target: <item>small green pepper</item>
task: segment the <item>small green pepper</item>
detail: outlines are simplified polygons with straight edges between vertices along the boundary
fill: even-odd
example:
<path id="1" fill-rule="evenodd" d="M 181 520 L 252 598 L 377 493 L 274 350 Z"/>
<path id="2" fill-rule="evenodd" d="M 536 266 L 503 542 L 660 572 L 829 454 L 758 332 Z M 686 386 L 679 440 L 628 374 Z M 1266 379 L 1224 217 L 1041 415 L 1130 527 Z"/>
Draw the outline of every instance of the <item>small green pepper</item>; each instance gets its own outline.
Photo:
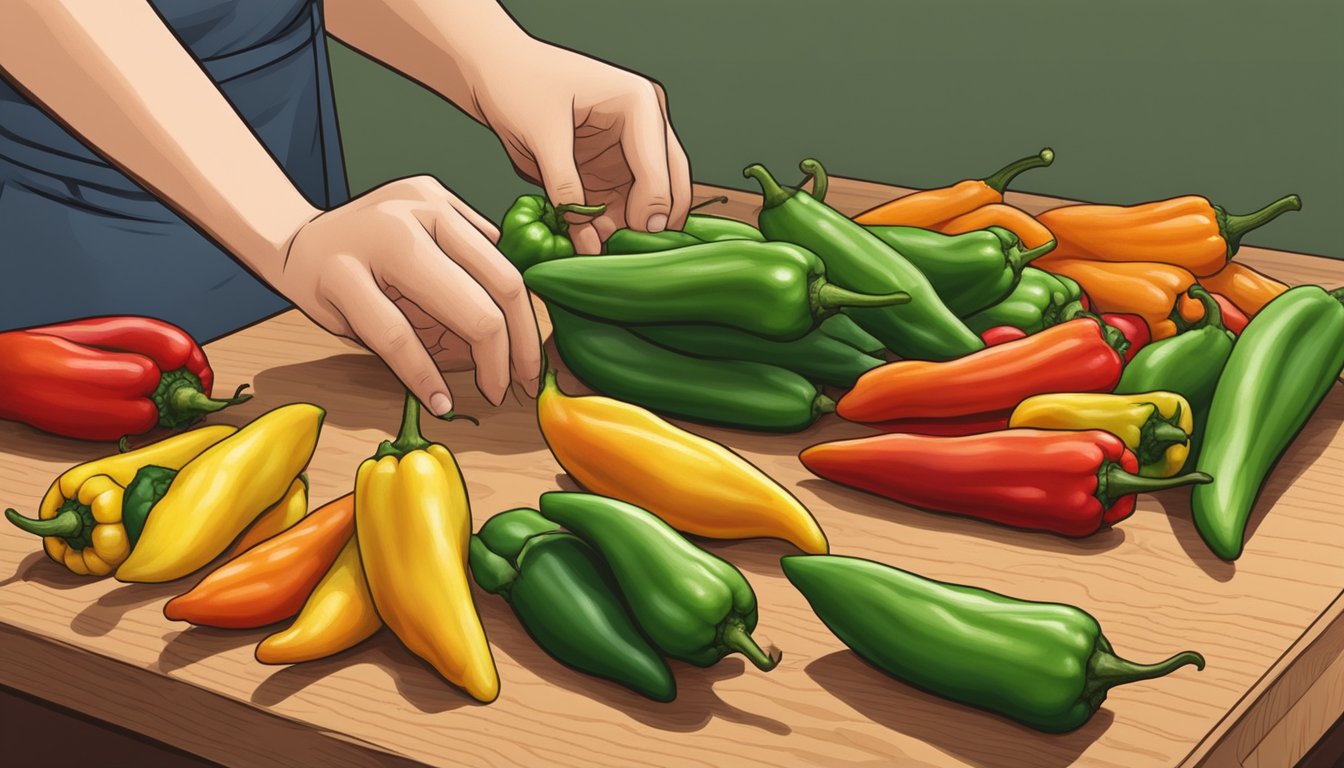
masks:
<path id="1" fill-rule="evenodd" d="M 655 253 L 577 257 L 541 263 L 523 273 L 527 286 L 547 301 L 604 320 L 627 324 L 654 324 L 693 322 L 729 325 L 764 337 L 782 341 L 797 339 L 816 327 L 818 320 L 849 306 L 884 307 L 909 301 L 909 294 L 898 292 L 882 295 L 859 294 L 828 282 L 818 257 L 794 244 L 733 241 L 696 245 Z"/>
<path id="2" fill-rule="evenodd" d="M 1021 272 L 1019 281 L 1006 298 L 994 305 L 969 316 L 964 321 L 976 334 L 997 326 L 1012 326 L 1030 335 L 1078 316 L 1083 309 L 1078 299 L 1082 289 L 1075 292 L 1055 275 L 1032 267 L 1026 267 Z"/>
<path id="3" fill-rule="evenodd" d="M 744 576 L 730 563 L 698 547 L 655 515 L 618 499 L 582 493 L 548 492 L 540 495 L 540 514 L 563 526 L 594 547 L 606 560 L 637 621 L 655 645 L 667 655 L 701 667 L 710 666 L 734 651 L 743 653 L 757 668 L 768 671 L 777 665 L 780 655 L 769 655 L 750 637 L 758 618 L 755 594 Z"/>
<path id="4" fill-rule="evenodd" d="M 1075 606 L 1020 600 L 974 587 L 938 582 L 870 560 L 830 555 L 784 556 L 780 562 L 787 578 L 802 593 L 820 619 L 846 645 L 883 672 L 937 695 L 1007 716 L 1044 732 L 1065 732 L 1081 726 L 1098 709 L 1113 686 L 1164 676 L 1189 663 L 1202 670 L 1205 659 L 1190 650 L 1153 665 L 1142 665 L 1117 657 L 1095 618 Z"/>
<path id="5" fill-rule="evenodd" d="M 502 254 L 520 271 L 542 262 L 575 255 L 574 247 L 568 236 L 569 225 L 564 216 L 569 212 L 593 217 L 606 211 L 606 205 L 590 206 L 570 204 L 553 207 L 545 197 L 537 195 L 523 195 L 518 198 L 505 214 L 502 222 L 498 247 Z"/>
<path id="6" fill-rule="evenodd" d="M 850 388 L 862 374 L 885 363 L 884 359 L 869 355 L 816 329 L 795 340 L 787 341 L 772 341 L 731 327 L 687 323 L 674 325 L 634 326 L 631 330 L 656 344 L 681 353 L 709 358 L 747 361 L 777 365 L 819 383 Z"/>

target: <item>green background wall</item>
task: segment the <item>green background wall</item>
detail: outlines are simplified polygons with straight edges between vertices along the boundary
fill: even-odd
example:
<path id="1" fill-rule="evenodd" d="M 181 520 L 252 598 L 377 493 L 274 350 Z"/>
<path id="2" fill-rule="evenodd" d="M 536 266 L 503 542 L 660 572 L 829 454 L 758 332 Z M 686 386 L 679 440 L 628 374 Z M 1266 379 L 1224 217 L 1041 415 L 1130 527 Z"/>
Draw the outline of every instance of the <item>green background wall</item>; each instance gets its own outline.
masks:
<path id="1" fill-rule="evenodd" d="M 1024 176 L 1015 187 L 1026 191 L 1104 202 L 1130 203 L 1188 193 L 1204 194 L 1237 214 L 1292 191 L 1303 196 L 1304 208 L 1246 238 L 1246 243 L 1344 258 L 1337 231 L 1344 198 L 1344 3 L 1337 0 L 1147 0 L 1108 3 L 1101 0 L 775 1 L 686 0 L 662 2 L 508 0 L 505 5 L 531 34 L 646 74 L 666 85 L 674 124 L 687 149 L 696 181 L 747 189 L 739 170 L 750 162 L 762 162 L 788 175 L 803 155 L 817 156 L 832 173 L 926 188 L 988 173 L 1009 160 L 1051 145 L 1057 156 L 1054 167 Z M 513 197 L 529 188 L 517 178 L 493 135 L 421 88 L 333 42 L 333 68 L 344 147 L 355 192 L 397 176 L 429 172 L 497 221 Z"/>

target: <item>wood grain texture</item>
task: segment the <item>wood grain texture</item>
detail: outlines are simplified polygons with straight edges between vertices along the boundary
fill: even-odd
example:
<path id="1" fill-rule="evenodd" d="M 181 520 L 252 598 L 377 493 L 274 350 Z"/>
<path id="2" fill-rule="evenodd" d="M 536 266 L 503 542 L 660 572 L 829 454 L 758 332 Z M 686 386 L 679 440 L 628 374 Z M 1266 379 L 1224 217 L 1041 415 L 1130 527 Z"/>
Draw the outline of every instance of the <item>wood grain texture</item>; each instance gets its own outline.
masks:
<path id="1" fill-rule="evenodd" d="M 1234 565 L 1211 556 L 1193 529 L 1183 493 L 1144 496 L 1134 516 L 1112 530 L 1078 541 L 913 510 L 815 479 L 795 459 L 801 447 L 869 432 L 830 416 L 803 433 L 785 436 L 691 427 L 735 449 L 791 489 L 817 515 L 836 553 L 885 561 L 934 578 L 972 584 L 1019 597 L 1073 603 L 1096 615 L 1119 654 L 1147 662 L 1190 647 L 1205 653 L 1208 668 L 1115 689 L 1098 715 L 1074 733 L 1049 737 L 987 713 L 949 703 L 884 677 L 846 650 L 820 623 L 778 570 L 788 545 L 766 540 L 704 543 L 744 571 L 761 600 L 759 637 L 784 650 L 781 666 L 763 674 L 734 656 L 707 670 L 674 663 L 680 697 L 666 706 L 565 668 L 532 644 L 502 601 L 477 591 L 477 601 L 501 671 L 502 695 L 493 705 L 476 705 L 403 650 L 386 631 L 336 658 L 289 668 L 255 663 L 252 647 L 267 633 L 195 629 L 163 619 L 162 604 L 197 580 L 152 586 L 80 579 L 47 560 L 33 539 L 7 526 L 0 530 L 0 682 L 143 732 L 225 764 L 362 765 L 415 761 L 443 765 L 935 765 L 990 766 L 1283 765 L 1309 747 L 1308 736 L 1340 714 L 1344 650 L 1344 563 L 1338 494 L 1344 474 L 1344 396 L 1336 387 L 1284 458 L 1262 496 L 1245 555 Z M 329 412 L 309 475 L 315 504 L 350 491 L 356 465 L 398 426 L 402 389 L 379 360 L 288 312 L 208 346 L 221 392 L 251 381 L 257 398 L 212 420 L 238 424 L 284 402 L 312 401 Z M 530 401 L 520 395 L 493 409 L 476 393 L 469 374 L 452 374 L 457 411 L 481 417 L 481 426 L 427 421 L 426 434 L 452 448 L 468 480 L 476 524 L 555 488 L 574 488 L 541 442 Z M 31 512 L 52 478 L 72 463 L 98 456 L 109 448 L 50 437 L 16 424 L 0 424 L 0 504 Z M 1344 283 L 1344 263 L 1245 248 L 1243 259 L 1289 282 Z M 835 178 L 828 201 L 850 214 L 900 193 L 893 187 Z M 704 212 L 751 219 L 758 197 L 701 186 L 699 198 L 725 193 L 732 201 Z M 1023 196 L 1009 197 L 1030 210 L 1060 203 Z M 570 394 L 586 391 L 563 370 L 560 383 Z"/>

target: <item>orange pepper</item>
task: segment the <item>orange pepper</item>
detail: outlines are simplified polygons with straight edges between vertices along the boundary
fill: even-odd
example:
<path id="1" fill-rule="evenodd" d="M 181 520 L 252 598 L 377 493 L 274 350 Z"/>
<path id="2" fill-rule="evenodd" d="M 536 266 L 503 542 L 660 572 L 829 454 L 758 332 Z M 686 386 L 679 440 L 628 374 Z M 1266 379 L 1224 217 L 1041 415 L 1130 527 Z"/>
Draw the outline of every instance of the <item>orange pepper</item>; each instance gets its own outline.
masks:
<path id="1" fill-rule="evenodd" d="M 225 554 L 225 560 L 231 559 L 260 543 L 271 538 L 288 529 L 301 520 L 307 513 L 307 482 L 305 476 L 301 475 L 294 480 L 285 496 L 251 525 Z"/>
<path id="2" fill-rule="evenodd" d="M 1249 317 L 1253 317 L 1267 304 L 1281 294 L 1288 290 L 1288 286 L 1246 265 L 1236 262 L 1231 262 L 1214 275 L 1200 278 L 1200 283 L 1210 291 L 1223 295 Z"/>
<path id="3" fill-rule="evenodd" d="M 997 203 L 982 206 L 972 211 L 942 223 L 932 228 L 944 234 L 954 235 L 986 228 L 992 226 L 997 226 L 1007 229 L 1017 235 L 1024 248 L 1030 249 L 1039 247 L 1055 240 L 1051 231 L 1026 212 L 1005 203 Z"/>
<path id="4" fill-rule="evenodd" d="M 1127 313 L 1141 316 L 1150 329 L 1152 342 L 1175 335 L 1179 329 L 1171 316 L 1179 305 L 1180 316 L 1191 323 L 1203 317 L 1202 305 L 1185 293 L 1196 281 L 1195 276 L 1183 268 L 1168 264 L 1147 262 L 1106 262 L 1071 259 L 1052 261 L 1046 271 L 1064 275 L 1078 282 L 1089 297 L 1094 313 Z"/>
<path id="5" fill-rule="evenodd" d="M 1038 261 L 1037 266 L 1048 269 L 1050 263 L 1072 259 L 1084 259 L 1109 262 L 1158 262 L 1181 267 L 1199 277 L 1212 275 L 1222 270 L 1239 247 L 1243 235 L 1290 210 L 1300 210 L 1301 202 L 1296 195 L 1286 196 L 1251 214 L 1230 215 L 1203 197 L 1188 195 L 1171 199 L 1129 206 L 1079 204 L 1052 209 L 1039 214 L 1038 221 L 1054 234 L 1058 244 L 1052 253 Z"/>
<path id="6" fill-rule="evenodd" d="M 189 591 L 170 600 L 163 608 L 167 619 L 220 628 L 254 628 L 269 625 L 296 615 L 354 533 L 354 495 L 347 494 L 324 505 L 284 532 L 259 544 L 217 568 Z"/>
<path id="7" fill-rule="evenodd" d="M 1002 202 L 1004 189 L 1019 174 L 1029 169 L 1048 166 L 1053 162 L 1053 151 L 1047 148 L 1035 155 L 1017 160 L 984 179 L 965 180 L 948 187 L 915 192 L 887 202 L 854 216 L 856 222 L 865 225 L 898 225 L 928 228 L 976 209 L 984 205 Z"/>

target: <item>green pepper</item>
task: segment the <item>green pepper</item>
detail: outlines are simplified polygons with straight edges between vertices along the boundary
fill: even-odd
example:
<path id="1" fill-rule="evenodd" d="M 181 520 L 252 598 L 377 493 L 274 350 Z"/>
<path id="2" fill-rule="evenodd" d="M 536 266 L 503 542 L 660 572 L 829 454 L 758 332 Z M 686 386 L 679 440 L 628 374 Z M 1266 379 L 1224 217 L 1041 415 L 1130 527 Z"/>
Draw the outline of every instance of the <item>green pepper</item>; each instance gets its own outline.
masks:
<path id="1" fill-rule="evenodd" d="M 1060 281 L 1057 276 L 1036 268 L 1026 267 L 1021 272 L 1019 281 L 1006 298 L 990 307 L 967 317 L 965 322 L 975 333 L 981 333 L 990 328 L 1001 326 L 1012 326 L 1030 335 L 1077 316 L 1082 307 L 1075 294 L 1070 301 L 1070 288 Z"/>
<path id="2" fill-rule="evenodd" d="M 904 305 L 846 309 L 846 314 L 883 342 L 886 347 L 902 358 L 940 361 L 959 357 L 984 348 L 984 343 L 944 304 L 926 276 L 907 259 L 868 230 L 800 189 L 785 191 L 762 165 L 747 166 L 743 175 L 756 180 L 763 189 L 763 205 L 759 215 L 759 227 L 768 239 L 793 243 L 813 251 L 824 261 L 828 277 L 840 286 L 868 293 L 907 292 L 912 299 Z M 804 170 L 822 179 L 819 163 L 804 161 Z"/>
<path id="3" fill-rule="evenodd" d="M 1216 301 L 1201 285 L 1191 285 L 1188 294 L 1202 303 L 1204 316 L 1183 332 L 1144 346 L 1125 367 L 1115 390 L 1116 394 L 1135 394 L 1157 391 L 1169 391 L 1182 395 L 1191 406 L 1193 425 L 1185 468 L 1196 466 L 1202 447 L 1211 404 L 1221 375 L 1233 350 L 1237 337 L 1222 325 L 1220 308 Z"/>
<path id="4" fill-rule="evenodd" d="M 589 206 L 570 204 L 553 207 L 545 197 L 537 195 L 523 195 L 518 198 L 505 214 L 502 222 L 498 249 L 520 272 L 542 262 L 575 255 L 574 247 L 568 236 L 569 225 L 563 216 L 569 212 L 593 217 L 606 211 L 606 205 Z"/>
<path id="5" fill-rule="evenodd" d="M 843 314 L 838 314 L 824 319 L 819 325 L 817 330 L 835 339 L 845 343 L 866 354 L 878 357 L 883 357 L 887 351 L 882 342 L 857 325 L 851 318 Z"/>
<path id="6" fill-rule="evenodd" d="M 704 243 L 701 239 L 679 230 L 664 230 L 656 233 L 644 232 L 623 228 L 615 231 L 609 236 L 605 244 L 605 254 L 615 255 L 650 253 L 671 250 L 692 245 L 700 245 Z"/>
<path id="7" fill-rule="evenodd" d="M 928 279 L 948 308 L 963 318 L 994 305 L 1007 298 L 1018 283 L 1023 268 L 1034 259 L 1055 249 L 1055 241 L 1050 241 L 1035 249 L 1023 250 L 1018 236 L 1005 228 L 995 227 L 954 235 L 946 235 L 932 230 L 901 226 L 870 226 L 869 230 L 915 265 Z"/>
<path id="8" fill-rule="evenodd" d="M 730 327 L 687 323 L 683 324 L 631 327 L 635 333 L 659 345 L 678 352 L 707 358 L 740 360 L 776 365 L 803 376 L 811 381 L 841 387 L 851 387 L 862 374 L 887 361 L 864 353 L 816 329 L 794 341 L 773 341 Z"/>
<path id="9" fill-rule="evenodd" d="M 1153 665 L 1142 665 L 1117 657 L 1094 616 L 1070 605 L 1020 600 L 978 588 L 935 581 L 873 561 L 832 555 L 793 556 L 780 560 L 785 575 L 806 598 L 817 615 L 842 642 L 881 671 L 931 693 L 1003 715 L 1045 732 L 1066 732 L 1084 724 L 1105 700 L 1108 690 L 1117 685 L 1163 676 L 1186 664 L 1204 668 L 1204 658 L 1190 650 Z"/>
<path id="10" fill-rule="evenodd" d="M 705 242 L 711 242 L 729 240 L 749 240 L 761 242 L 765 241 L 765 236 L 756 228 L 747 223 L 719 216 L 690 214 L 682 230 L 685 234 L 693 236 Z"/>
<path id="11" fill-rule="evenodd" d="M 747 361 L 702 359 L 671 351 L 642 338 L 627 329 L 586 318 L 554 305 L 548 305 L 556 346 L 568 369 L 587 385 L 603 394 L 675 417 L 717 425 L 776 432 L 793 432 L 807 428 L 825 413 L 833 412 L 836 403 L 803 377 L 780 367 Z"/>
<path id="12" fill-rule="evenodd" d="M 1216 473 L 1214 483 L 1192 494 L 1191 505 L 1195 526 L 1212 551 L 1225 560 L 1235 560 L 1243 551 L 1246 523 L 1269 473 L 1324 398 L 1344 367 L 1344 288 L 1329 293 L 1316 285 L 1294 287 L 1270 301 L 1249 323 L 1236 342 L 1217 382 L 1209 409 L 1204 448 L 1197 460 L 1199 470 Z"/>
<path id="13" fill-rule="evenodd" d="M 734 651 L 743 653 L 758 668 L 768 671 L 777 665 L 780 655 L 769 655 L 750 637 L 758 620 L 755 594 L 744 576 L 730 563 L 696 546 L 657 516 L 620 500 L 585 493 L 549 492 L 540 495 L 540 514 L 563 526 L 594 547 L 606 560 L 633 614 L 654 645 L 667 655 L 701 667 L 710 666 Z"/>
<path id="14" fill-rule="evenodd" d="M 668 665 L 645 637 L 626 608 L 609 568 L 588 544 L 529 509 L 517 509 L 493 516 L 471 540 L 469 560 L 474 580 L 486 591 L 503 597 L 533 640 L 555 659 L 582 672 L 613 681 L 659 702 L 674 700 L 677 686 Z"/>
<path id="15" fill-rule="evenodd" d="M 816 326 L 819 320 L 847 306 L 888 306 L 910 300 L 907 294 L 898 292 L 880 296 L 856 293 L 827 282 L 823 265 L 814 254 L 792 244 L 734 241 L 696 245 L 654 253 L 577 257 L 538 264 L 523 273 L 527 286 L 547 301 L 600 319 L 624 324 L 694 322 L 730 325 L 766 338 L 784 341 L 801 337 Z"/>

